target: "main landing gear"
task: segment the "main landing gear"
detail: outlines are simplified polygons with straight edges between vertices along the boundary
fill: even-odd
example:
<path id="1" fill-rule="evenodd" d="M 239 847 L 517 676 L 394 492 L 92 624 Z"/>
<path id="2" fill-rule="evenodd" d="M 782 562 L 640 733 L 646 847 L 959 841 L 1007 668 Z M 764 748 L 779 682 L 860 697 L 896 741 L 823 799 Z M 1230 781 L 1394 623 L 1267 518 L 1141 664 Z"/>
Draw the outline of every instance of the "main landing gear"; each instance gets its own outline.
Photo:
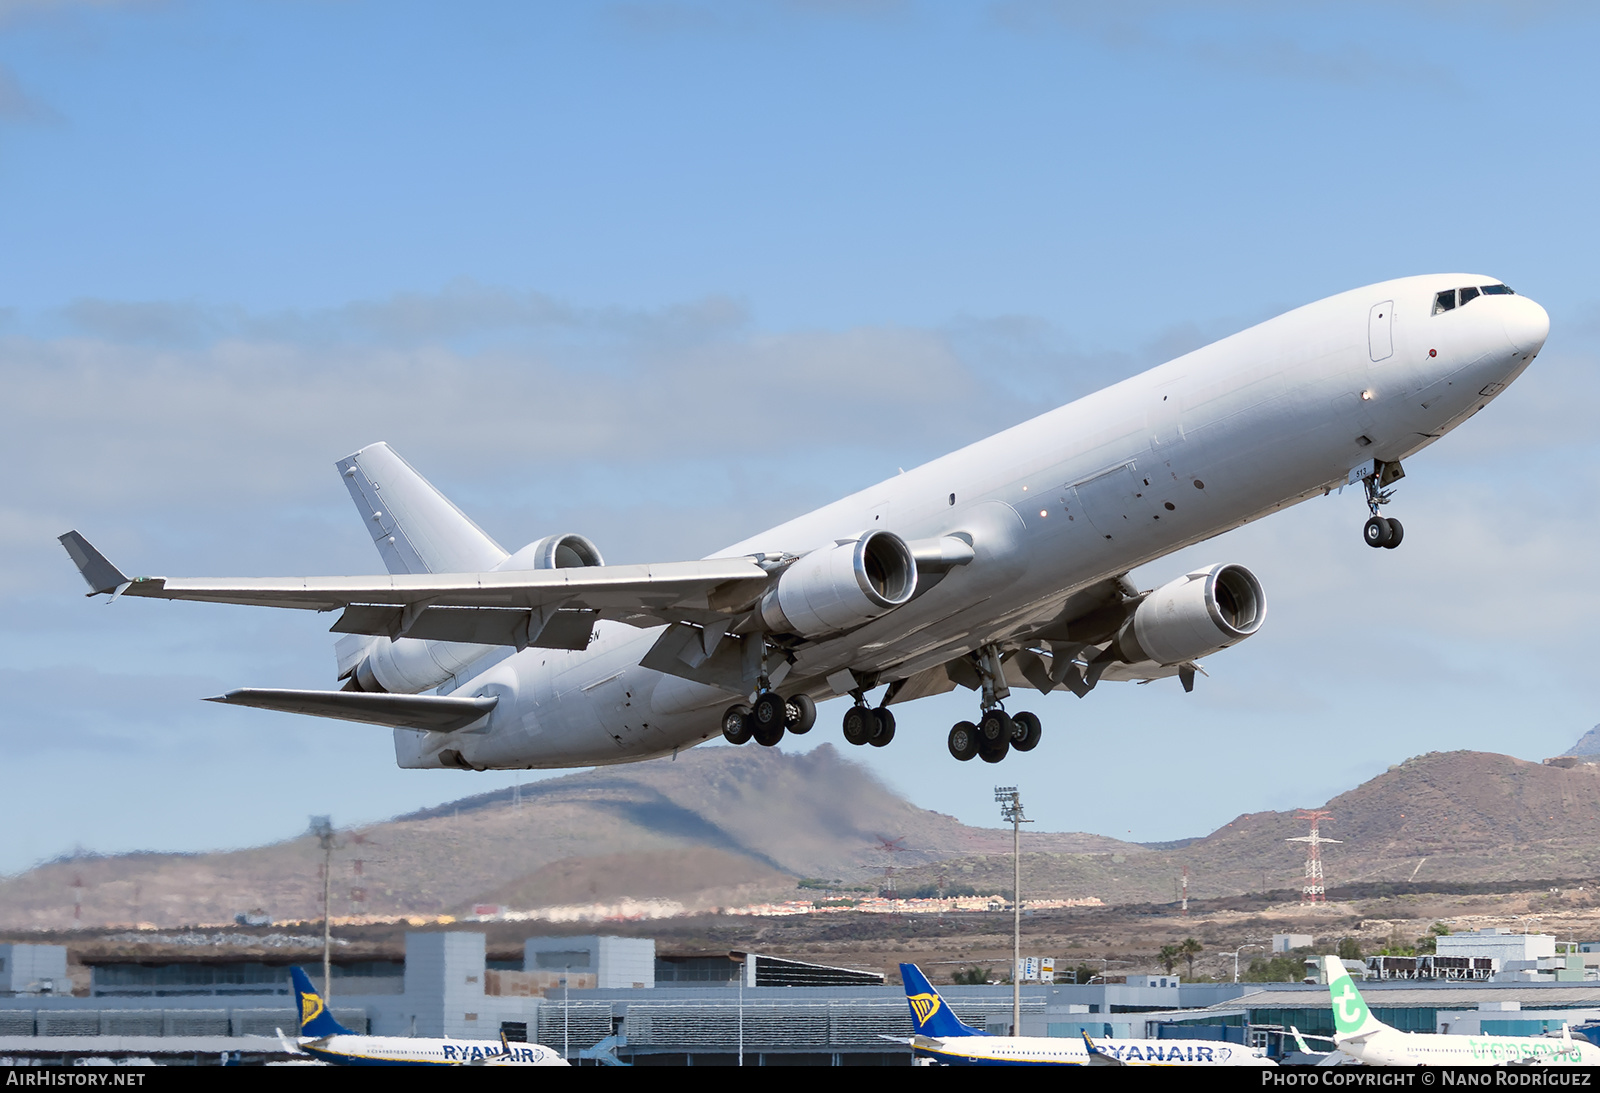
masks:
<path id="1" fill-rule="evenodd" d="M 770 747 L 779 743 L 785 733 L 804 734 L 815 725 L 816 707 L 810 696 L 802 694 L 786 699 L 774 691 L 764 690 L 757 695 L 753 706 L 741 703 L 730 706 L 723 712 L 721 726 L 723 735 L 730 744 L 741 745 L 752 739 L 762 746 Z"/>
<path id="2" fill-rule="evenodd" d="M 1368 507 L 1371 514 L 1363 529 L 1364 540 L 1370 547 L 1392 549 L 1399 546 L 1404 536 L 1404 529 L 1399 519 L 1382 517 L 1379 513 L 1379 507 L 1391 501 L 1393 491 L 1385 488 L 1390 483 L 1399 479 L 1404 473 L 1399 464 L 1378 462 L 1373 473 L 1363 479 Z"/>
<path id="3" fill-rule="evenodd" d="M 961 761 L 968 761 L 976 756 L 989 763 L 999 763 L 1013 749 L 1025 752 L 1033 750 L 1042 738 L 1042 726 L 1039 718 L 1031 712 L 1020 712 L 1013 716 L 1004 711 L 1003 702 L 1010 692 L 1005 681 L 998 648 L 989 644 L 979 649 L 975 655 L 976 665 L 982 685 L 982 715 L 978 723 L 963 721 L 952 727 L 947 742 L 951 755 Z"/>

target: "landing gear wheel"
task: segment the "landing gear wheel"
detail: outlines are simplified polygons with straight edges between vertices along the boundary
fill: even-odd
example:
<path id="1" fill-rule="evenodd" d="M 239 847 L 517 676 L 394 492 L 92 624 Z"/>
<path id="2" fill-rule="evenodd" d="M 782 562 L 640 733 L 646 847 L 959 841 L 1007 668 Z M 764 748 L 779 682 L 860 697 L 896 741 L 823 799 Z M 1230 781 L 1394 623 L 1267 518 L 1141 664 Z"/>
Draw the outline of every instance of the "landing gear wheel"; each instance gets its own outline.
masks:
<path id="1" fill-rule="evenodd" d="M 1010 737 L 1002 737 L 995 741 L 990 741 L 983 737 L 980 726 L 979 757 L 986 763 L 999 763 L 1005 758 L 1010 749 Z"/>
<path id="2" fill-rule="evenodd" d="M 867 744 L 878 731 L 878 724 L 872 710 L 865 706 L 853 706 L 845 712 L 843 720 L 843 730 L 846 741 L 853 745 L 859 746 Z"/>
<path id="3" fill-rule="evenodd" d="M 756 724 L 752 731 L 752 738 L 763 747 L 772 747 L 780 742 L 784 734 L 784 729 L 781 723 L 773 725 L 764 726 Z M 755 722 L 753 714 L 750 720 Z"/>
<path id="4" fill-rule="evenodd" d="M 807 733 L 814 726 L 816 718 L 816 705 L 809 695 L 801 694 L 788 700 L 786 707 L 787 716 L 785 726 L 788 732 L 798 735 Z"/>
<path id="5" fill-rule="evenodd" d="M 1391 539 L 1383 545 L 1387 548 L 1393 549 L 1399 546 L 1403 538 L 1404 530 L 1400 520 L 1393 518 L 1386 518 L 1392 533 Z"/>
<path id="6" fill-rule="evenodd" d="M 721 727 L 722 733 L 728 742 L 735 745 L 742 745 L 750 739 L 752 734 L 750 720 L 751 708 L 742 704 L 736 704 L 727 708 L 722 716 Z"/>
<path id="7" fill-rule="evenodd" d="M 895 732 L 895 717 L 887 708 L 879 707 L 872 711 L 878 727 L 878 731 L 874 735 L 869 742 L 873 747 L 884 747 L 893 740 Z"/>
<path id="8" fill-rule="evenodd" d="M 787 717 L 786 701 L 775 692 L 768 691 L 759 695 L 754 704 L 752 714 L 755 730 L 758 735 L 761 730 L 776 728 L 781 733 Z"/>
<path id="9" fill-rule="evenodd" d="M 1365 542 L 1371 547 L 1376 548 L 1389 546 L 1394 537 L 1391 521 L 1379 516 L 1373 516 L 1366 522 L 1363 533 Z"/>
<path id="10" fill-rule="evenodd" d="M 1014 722 L 1002 709 L 995 707 L 985 712 L 977 725 L 982 739 L 992 744 L 1002 741 L 1009 742 L 1015 730 Z"/>
<path id="11" fill-rule="evenodd" d="M 1018 751 L 1028 752 L 1034 749 L 1042 739 L 1042 725 L 1039 718 L 1031 712 L 1021 711 L 1013 719 L 1016 727 L 1009 744 Z"/>
<path id="12" fill-rule="evenodd" d="M 964 762 L 969 761 L 978 754 L 979 733 L 976 725 L 967 721 L 962 721 L 953 726 L 948 736 L 948 747 L 952 757 Z"/>

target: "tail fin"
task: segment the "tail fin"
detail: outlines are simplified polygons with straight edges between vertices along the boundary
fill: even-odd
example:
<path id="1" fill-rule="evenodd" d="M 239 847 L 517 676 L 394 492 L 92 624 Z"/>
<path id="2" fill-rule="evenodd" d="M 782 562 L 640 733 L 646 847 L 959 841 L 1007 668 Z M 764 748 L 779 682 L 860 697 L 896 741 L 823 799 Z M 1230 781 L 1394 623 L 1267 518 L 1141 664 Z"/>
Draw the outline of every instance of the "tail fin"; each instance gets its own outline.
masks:
<path id="1" fill-rule="evenodd" d="M 291 973 L 299 1016 L 300 1036 L 320 1039 L 331 1035 L 355 1035 L 352 1031 L 340 1025 L 325 1008 L 322 998 L 316 991 L 306 973 L 298 966 L 291 966 Z"/>
<path id="2" fill-rule="evenodd" d="M 986 1033 L 966 1025 L 958 1019 L 945 1003 L 937 991 L 914 964 L 901 964 L 900 969 L 913 1019 L 914 1031 L 918 1035 L 940 1038 L 988 1035 Z"/>
<path id="3" fill-rule="evenodd" d="M 1389 1027 L 1374 1017 L 1351 979 L 1340 958 L 1330 955 L 1323 958 L 1332 1004 L 1337 1044 L 1362 1039 Z"/>
<path id="4" fill-rule="evenodd" d="M 359 450 L 336 464 L 390 574 L 484 572 L 492 569 L 508 556 L 504 550 L 385 443 L 380 442 Z"/>

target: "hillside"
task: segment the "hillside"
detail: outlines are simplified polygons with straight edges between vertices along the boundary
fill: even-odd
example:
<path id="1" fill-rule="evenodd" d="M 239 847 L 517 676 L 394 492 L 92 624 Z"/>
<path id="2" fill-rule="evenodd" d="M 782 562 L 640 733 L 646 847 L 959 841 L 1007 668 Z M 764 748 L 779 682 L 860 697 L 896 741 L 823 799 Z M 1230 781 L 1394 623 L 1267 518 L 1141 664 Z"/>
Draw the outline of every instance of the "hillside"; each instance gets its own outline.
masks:
<path id="1" fill-rule="evenodd" d="M 508 792 L 486 794 L 345 833 L 334 859 L 334 913 L 383 917 L 458 914 L 481 902 L 523 909 L 654 898 L 701 909 L 797 896 L 796 881 L 807 876 L 871 884 L 888 864 L 879 839 L 899 840 L 907 850 L 894 856 L 901 891 L 940 881 L 991 892 L 1010 888 L 1009 830 L 972 828 L 900 798 L 829 745 L 805 755 L 753 749 L 699 748 L 672 759 L 583 772 L 523 788 L 519 805 Z M 1327 883 L 1535 881 L 1600 877 L 1600 765 L 1549 766 L 1486 753 L 1450 752 L 1414 757 L 1328 802 L 1321 833 L 1341 842 L 1324 850 Z M 320 852 L 307 837 L 259 848 L 212 854 L 138 854 L 55 862 L 0 881 L 0 929 L 58 929 L 74 925 L 74 898 L 81 899 L 81 925 L 220 923 L 258 906 L 280 921 L 320 915 Z M 1185 865 L 1195 899 L 1300 886 L 1305 845 L 1286 841 L 1307 831 L 1292 811 L 1244 814 L 1203 838 L 1147 847 L 1089 834 L 1028 832 L 1023 835 L 1025 890 L 1038 898 L 1095 896 L 1113 902 L 1170 902 Z"/>
<path id="2" fill-rule="evenodd" d="M 970 828 L 945 815 L 916 808 L 827 744 L 803 756 L 762 749 L 698 748 L 669 759 L 583 772 L 523 787 L 518 805 L 509 791 L 481 795 L 340 834 L 342 845 L 334 856 L 333 913 L 384 916 L 459 913 L 480 902 L 504 903 L 522 909 L 633 897 L 669 898 L 700 907 L 794 895 L 796 880 L 810 875 L 864 884 L 883 870 L 880 838 L 904 840 L 897 866 L 1009 849 L 1009 832 Z M 0 882 L 0 928 L 59 928 L 73 924 L 74 895 L 81 897 L 82 925 L 220 923 L 255 907 L 282 921 L 320 916 L 320 852 L 310 836 L 260 848 L 205 854 L 137 854 L 50 863 Z M 1146 851 L 1095 835 L 1029 833 L 1027 845 L 1047 852 Z"/>

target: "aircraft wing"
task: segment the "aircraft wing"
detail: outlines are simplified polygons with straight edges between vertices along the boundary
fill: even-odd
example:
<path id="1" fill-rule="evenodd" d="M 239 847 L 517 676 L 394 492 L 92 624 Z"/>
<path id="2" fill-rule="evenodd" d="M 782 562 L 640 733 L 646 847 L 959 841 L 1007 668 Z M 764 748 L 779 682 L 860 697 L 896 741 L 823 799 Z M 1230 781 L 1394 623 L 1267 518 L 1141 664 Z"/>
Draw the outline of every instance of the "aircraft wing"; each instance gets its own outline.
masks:
<path id="1" fill-rule="evenodd" d="M 751 557 L 649 564 L 467 573 L 394 574 L 347 577 L 218 578 L 127 577 L 75 531 L 59 537 L 94 593 L 324 611 L 347 609 L 334 631 L 395 637 L 410 636 L 519 646 L 518 631 L 526 636 L 531 619 L 541 629 L 559 612 L 588 611 L 596 616 L 641 626 L 680 621 L 704 622 L 723 620 L 752 605 L 769 580 L 769 573 Z"/>
<path id="2" fill-rule="evenodd" d="M 245 688 L 207 699 L 214 702 L 347 720 L 387 726 L 446 732 L 464 728 L 487 716 L 497 704 L 498 696 L 454 697 L 339 691 Z"/>

